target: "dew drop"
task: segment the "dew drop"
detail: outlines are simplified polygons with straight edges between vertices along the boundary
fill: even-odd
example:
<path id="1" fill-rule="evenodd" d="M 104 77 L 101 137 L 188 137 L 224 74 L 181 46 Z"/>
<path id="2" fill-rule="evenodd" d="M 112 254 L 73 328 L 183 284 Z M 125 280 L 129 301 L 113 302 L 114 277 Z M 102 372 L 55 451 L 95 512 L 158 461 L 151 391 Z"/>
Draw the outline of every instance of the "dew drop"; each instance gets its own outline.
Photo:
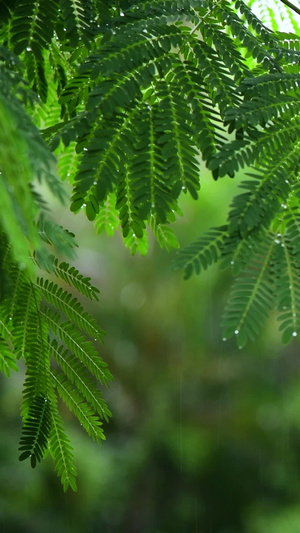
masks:
<path id="1" fill-rule="evenodd" d="M 234 333 L 237 335 L 239 334 L 239 330 L 237 328 Z"/>
<path id="2" fill-rule="evenodd" d="M 30 52 L 32 50 L 31 47 L 26 47 L 26 50 Z"/>
<path id="3" fill-rule="evenodd" d="M 233 260 L 229 263 L 232 265 L 234 265 L 234 261 Z"/>
<path id="4" fill-rule="evenodd" d="M 227 339 L 228 338 L 224 337 L 223 336 L 222 341 L 226 341 Z"/>
<path id="5" fill-rule="evenodd" d="M 297 336 L 297 332 L 295 330 L 292 334 L 293 337 L 296 337 Z"/>

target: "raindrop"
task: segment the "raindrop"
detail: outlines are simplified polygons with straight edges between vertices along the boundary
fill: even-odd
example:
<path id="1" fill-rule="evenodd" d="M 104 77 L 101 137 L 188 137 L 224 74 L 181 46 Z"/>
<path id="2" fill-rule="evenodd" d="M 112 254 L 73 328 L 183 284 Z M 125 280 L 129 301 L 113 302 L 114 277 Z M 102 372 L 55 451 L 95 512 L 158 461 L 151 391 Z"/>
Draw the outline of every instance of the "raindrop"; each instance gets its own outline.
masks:
<path id="1" fill-rule="evenodd" d="M 234 261 L 232 260 L 230 264 L 233 265 L 234 265 Z"/>
<path id="2" fill-rule="evenodd" d="M 234 333 L 237 335 L 239 334 L 239 330 L 237 328 Z"/>
<path id="3" fill-rule="evenodd" d="M 32 50 L 31 47 L 26 47 L 26 50 L 30 52 Z"/>
<path id="4" fill-rule="evenodd" d="M 276 239 L 273 241 L 277 244 L 281 243 L 280 242 L 278 239 Z"/>
<path id="5" fill-rule="evenodd" d="M 297 332 L 295 330 L 292 334 L 293 337 L 296 337 L 297 336 Z"/>
<path id="6" fill-rule="evenodd" d="M 224 337 L 223 336 L 222 341 L 226 341 L 227 339 L 228 338 Z"/>
<path id="7" fill-rule="evenodd" d="M 242 348 L 241 344 L 239 347 L 238 345 L 238 349 L 242 349 Z"/>

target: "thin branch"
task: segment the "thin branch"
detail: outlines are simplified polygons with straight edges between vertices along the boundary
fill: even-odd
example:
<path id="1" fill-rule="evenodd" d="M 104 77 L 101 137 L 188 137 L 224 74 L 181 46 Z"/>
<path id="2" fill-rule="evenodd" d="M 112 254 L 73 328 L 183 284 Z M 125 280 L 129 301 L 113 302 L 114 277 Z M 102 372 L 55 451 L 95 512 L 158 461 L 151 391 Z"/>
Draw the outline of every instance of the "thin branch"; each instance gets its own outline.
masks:
<path id="1" fill-rule="evenodd" d="M 291 3 L 289 0 L 280 0 L 280 1 L 295 12 L 300 15 L 300 8 L 299 8 Z"/>

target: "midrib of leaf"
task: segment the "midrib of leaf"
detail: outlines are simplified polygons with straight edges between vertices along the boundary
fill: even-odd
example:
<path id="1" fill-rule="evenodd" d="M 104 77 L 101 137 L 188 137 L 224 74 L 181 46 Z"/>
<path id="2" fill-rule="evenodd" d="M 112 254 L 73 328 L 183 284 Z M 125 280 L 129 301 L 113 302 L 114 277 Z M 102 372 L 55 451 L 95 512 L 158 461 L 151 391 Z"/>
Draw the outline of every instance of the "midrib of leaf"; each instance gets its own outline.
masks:
<path id="1" fill-rule="evenodd" d="M 153 119 L 153 111 L 151 105 L 149 105 L 149 156 L 150 170 L 149 174 L 150 180 L 150 193 L 151 209 L 155 209 L 156 205 L 155 192 L 155 139 Z"/>

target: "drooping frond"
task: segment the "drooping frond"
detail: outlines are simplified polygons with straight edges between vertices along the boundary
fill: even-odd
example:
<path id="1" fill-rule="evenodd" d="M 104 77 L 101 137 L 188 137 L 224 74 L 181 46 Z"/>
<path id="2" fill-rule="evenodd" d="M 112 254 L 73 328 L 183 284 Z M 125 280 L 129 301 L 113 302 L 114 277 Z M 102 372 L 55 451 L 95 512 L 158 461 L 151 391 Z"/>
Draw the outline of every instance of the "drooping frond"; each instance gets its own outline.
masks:
<path id="1" fill-rule="evenodd" d="M 56 471 L 61 480 L 65 492 L 70 486 L 75 492 L 77 489 L 76 480 L 77 472 L 72 451 L 72 447 L 63 426 L 63 421 L 58 411 L 57 404 L 57 400 L 54 394 L 54 401 L 52 401 L 52 405 L 51 414 L 52 418 L 51 423 L 51 429 L 49 439 L 49 449 L 54 461 Z"/>
<path id="2" fill-rule="evenodd" d="M 56 464 L 55 467 L 62 480 L 65 489 L 69 487 L 76 488 L 75 477 L 76 471 L 70 445 L 57 410 L 57 393 L 64 400 L 89 434 L 98 441 L 104 438 L 101 419 L 107 421 L 111 414 L 97 386 L 96 381 L 108 385 L 112 377 L 90 338 L 102 340 L 103 333 L 94 320 L 83 308 L 75 297 L 48 279 L 38 277 L 36 284 L 32 282 L 26 270 L 15 263 L 5 237 L 1 236 L 1 263 L 3 276 L 6 281 L 0 304 L 0 369 L 8 375 L 10 370 L 17 370 L 16 359 L 23 356 L 26 366 L 26 374 L 23 393 L 22 411 L 23 425 L 20 443 L 20 460 L 30 459 L 33 468 L 44 456 L 49 448 Z M 90 299 L 98 299 L 98 290 L 90 282 L 90 278 L 85 277 L 75 268 L 52 257 L 50 272 L 62 282 L 68 284 Z M 63 374 L 56 375 L 53 365 L 61 368 Z M 47 305 L 48 301 L 52 305 L 52 310 Z"/>
<path id="3" fill-rule="evenodd" d="M 199 275 L 202 270 L 206 270 L 210 265 L 218 261 L 224 240 L 227 235 L 227 226 L 223 226 L 221 227 L 212 229 L 196 241 L 180 251 L 178 253 L 174 268 L 184 270 L 184 276 L 187 280 L 194 272 Z"/>
<path id="4" fill-rule="evenodd" d="M 36 466 L 36 462 L 42 459 L 48 444 L 48 440 L 50 435 L 51 423 L 51 406 L 49 405 L 49 401 L 46 397 L 36 396 L 34 399 L 26 417 L 23 427 L 19 450 L 22 452 L 20 456 L 20 461 L 24 460 L 30 457 L 32 469 Z"/>
<path id="5" fill-rule="evenodd" d="M 46 308 L 41 312 L 44 319 L 51 329 L 51 330 L 60 340 L 79 360 L 83 362 L 86 368 L 95 376 L 98 381 L 107 385 L 112 378 L 111 373 L 107 370 L 107 366 L 99 355 L 91 341 L 87 340 L 80 331 L 76 330 L 71 322 L 59 321 L 60 318 L 58 314 L 53 312 L 50 309 Z"/>
<path id="6" fill-rule="evenodd" d="M 61 346 L 59 346 L 55 340 L 52 340 L 50 348 L 50 354 L 60 367 L 67 378 L 82 394 L 85 400 L 95 411 L 99 416 L 107 421 L 111 414 L 100 392 L 87 369 L 83 362 Z"/>
<path id="7" fill-rule="evenodd" d="M 98 301 L 99 288 L 94 287 L 90 282 L 90 277 L 84 277 L 74 266 L 70 267 L 66 262 L 59 263 L 55 258 L 54 263 L 54 272 L 57 276 L 59 278 L 75 288 L 82 294 L 88 298 L 92 300 L 94 299 Z"/>
<path id="8" fill-rule="evenodd" d="M 102 341 L 104 333 L 99 327 L 94 319 L 93 319 L 86 313 L 78 300 L 69 293 L 65 291 L 55 283 L 46 279 L 41 278 L 37 278 L 37 287 L 39 287 L 44 297 L 51 305 L 64 313 L 69 320 L 89 335 L 95 340 Z"/>
<path id="9" fill-rule="evenodd" d="M 251 263 L 241 272 L 233 285 L 228 304 L 225 309 L 223 320 L 223 325 L 224 337 L 227 338 L 236 335 L 238 345 L 242 347 L 246 344 L 249 339 L 254 340 L 267 318 L 272 307 L 274 297 L 270 267 L 275 246 L 276 246 L 274 235 L 268 232 L 261 240 L 254 253 L 251 259 Z"/>
<path id="10" fill-rule="evenodd" d="M 102 428 L 102 423 L 97 415 L 96 416 L 94 410 L 88 403 L 84 402 L 84 398 L 78 390 L 74 389 L 73 385 L 65 378 L 63 374 L 53 371 L 52 376 L 53 381 L 59 395 L 76 417 L 92 439 L 99 443 L 105 438 Z"/>

